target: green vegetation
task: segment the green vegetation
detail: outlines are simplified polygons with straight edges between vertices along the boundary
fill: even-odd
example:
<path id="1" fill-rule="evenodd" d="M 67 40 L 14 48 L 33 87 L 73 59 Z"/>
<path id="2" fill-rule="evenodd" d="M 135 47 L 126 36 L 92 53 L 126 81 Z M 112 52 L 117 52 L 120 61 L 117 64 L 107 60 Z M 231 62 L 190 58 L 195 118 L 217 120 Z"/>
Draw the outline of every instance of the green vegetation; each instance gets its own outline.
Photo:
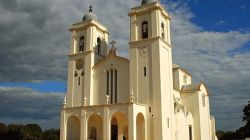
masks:
<path id="1" fill-rule="evenodd" d="M 250 137 L 250 100 L 249 100 L 247 105 L 244 107 L 243 112 L 243 120 L 241 121 L 245 122 L 245 126 L 241 127 L 237 130 L 235 132 L 229 131 L 230 132 L 217 131 L 217 136 L 219 140 L 229 140 L 242 139 Z"/>
<path id="2" fill-rule="evenodd" d="M 0 123 L 0 139 L 3 140 L 59 140 L 60 138 L 60 133 L 59 129 L 51 129 L 43 131 L 42 130 L 40 126 L 36 124 L 18 125 L 15 124 L 7 125 Z"/>

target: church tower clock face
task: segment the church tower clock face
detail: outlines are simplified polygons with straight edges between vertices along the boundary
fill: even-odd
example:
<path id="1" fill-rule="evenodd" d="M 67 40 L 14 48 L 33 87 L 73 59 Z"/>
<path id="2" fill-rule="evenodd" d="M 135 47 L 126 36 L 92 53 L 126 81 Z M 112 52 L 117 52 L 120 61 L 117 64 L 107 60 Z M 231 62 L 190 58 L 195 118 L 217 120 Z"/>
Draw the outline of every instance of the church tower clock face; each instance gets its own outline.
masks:
<path id="1" fill-rule="evenodd" d="M 76 62 L 76 69 L 79 70 L 83 68 L 83 60 L 82 59 L 78 59 Z"/>

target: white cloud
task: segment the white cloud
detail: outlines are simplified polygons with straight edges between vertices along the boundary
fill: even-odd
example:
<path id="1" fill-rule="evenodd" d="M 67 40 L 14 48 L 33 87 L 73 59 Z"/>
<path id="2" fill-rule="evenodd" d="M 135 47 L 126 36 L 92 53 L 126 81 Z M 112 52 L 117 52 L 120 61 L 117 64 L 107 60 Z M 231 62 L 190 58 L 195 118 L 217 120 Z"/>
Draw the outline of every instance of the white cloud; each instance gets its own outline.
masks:
<path id="1" fill-rule="evenodd" d="M 217 125 L 218 129 L 229 130 L 237 129 L 241 125 L 242 109 L 244 105 L 250 99 L 249 94 L 250 88 L 247 84 L 250 80 L 250 60 L 249 62 L 250 52 L 235 51 L 242 48 L 246 44 L 250 42 L 250 33 L 246 33 L 238 31 L 221 32 L 211 31 L 207 31 L 191 22 L 191 18 L 195 16 L 187 6 L 185 3 L 181 3 L 181 6 L 175 3 L 169 3 L 170 11 L 172 18 L 172 36 L 174 47 L 173 52 L 174 61 L 188 70 L 192 74 L 194 81 L 198 82 L 202 81 L 206 82 L 210 92 L 210 101 L 211 109 L 215 116 L 217 121 Z"/>
<path id="2" fill-rule="evenodd" d="M 140 0 L 130 0 L 126 1 L 122 0 L 111 0 L 107 1 L 99 0 L 92 1 L 86 0 L 75 0 L 71 1 L 65 0 L 48 0 L 42 1 L 36 0 L 17 1 L 0 1 L 0 37 L 1 39 L 0 46 L 3 51 L 0 52 L 0 81 L 26 81 L 66 79 L 67 61 L 67 55 L 69 48 L 70 35 L 68 29 L 72 23 L 79 22 L 87 11 L 90 4 L 92 3 L 94 7 L 94 11 L 102 23 L 107 26 L 110 32 L 110 40 L 116 40 L 119 53 L 124 56 L 128 56 L 129 26 L 129 18 L 127 14 L 130 8 L 140 3 Z M 240 113 L 242 106 L 249 97 L 250 88 L 246 85 L 250 80 L 249 69 L 250 71 L 249 52 L 241 53 L 234 51 L 240 48 L 246 43 L 250 41 L 250 34 L 238 31 L 223 32 L 207 31 L 203 28 L 196 25 L 191 21 L 195 15 L 184 1 L 171 1 L 165 4 L 172 17 L 171 26 L 172 36 L 174 48 L 173 53 L 174 61 L 182 66 L 191 72 L 195 81 L 205 81 L 207 84 L 211 93 L 211 107 L 218 122 L 220 129 L 233 129 L 238 127 L 236 124 L 240 123 L 241 117 Z M 234 114 L 234 119 L 222 115 L 226 113 Z M 230 102 L 236 98 L 237 102 L 232 109 Z M 230 121 L 232 125 L 227 124 Z"/>

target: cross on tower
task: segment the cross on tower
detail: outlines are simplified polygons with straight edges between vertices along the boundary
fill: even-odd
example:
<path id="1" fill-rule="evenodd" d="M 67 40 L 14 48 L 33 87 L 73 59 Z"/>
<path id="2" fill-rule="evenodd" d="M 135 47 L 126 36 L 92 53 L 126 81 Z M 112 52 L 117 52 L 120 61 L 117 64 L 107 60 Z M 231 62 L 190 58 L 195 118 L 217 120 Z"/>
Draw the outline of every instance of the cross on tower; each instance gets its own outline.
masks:
<path id="1" fill-rule="evenodd" d="M 92 10 L 93 6 L 91 4 L 89 7 L 89 12 L 90 12 L 94 11 Z"/>

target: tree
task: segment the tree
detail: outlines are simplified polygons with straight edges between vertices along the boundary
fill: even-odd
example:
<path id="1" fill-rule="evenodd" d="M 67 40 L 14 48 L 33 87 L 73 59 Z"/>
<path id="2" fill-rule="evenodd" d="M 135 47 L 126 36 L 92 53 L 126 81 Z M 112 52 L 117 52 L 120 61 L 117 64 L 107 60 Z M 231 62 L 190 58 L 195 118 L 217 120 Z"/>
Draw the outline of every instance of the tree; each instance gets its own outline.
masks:
<path id="1" fill-rule="evenodd" d="M 51 129 L 44 131 L 42 135 L 43 139 L 42 137 L 42 140 L 59 140 L 60 138 L 60 130 L 58 129 Z"/>
<path id="2" fill-rule="evenodd" d="M 8 125 L 7 128 L 6 132 L 3 134 L 3 139 L 14 140 L 22 140 L 23 138 L 23 132 L 22 134 L 23 130 L 23 125 L 17 125 L 11 124 L 13 125 Z"/>
<path id="3" fill-rule="evenodd" d="M 229 132 L 217 131 L 217 135 L 219 140 L 228 140 L 239 139 L 243 139 L 249 137 L 250 137 L 250 100 L 249 100 L 247 105 L 245 105 L 242 111 L 243 111 L 243 114 L 242 121 L 246 123 L 245 126 L 241 127 L 237 130 L 235 131 L 237 132 Z"/>
<path id="4" fill-rule="evenodd" d="M 243 121 L 247 123 L 247 124 L 250 123 L 250 100 L 249 100 L 247 105 L 244 107 L 243 112 L 244 113 L 243 117 Z"/>
<path id="5" fill-rule="evenodd" d="M 23 129 L 23 133 L 24 137 L 23 140 L 37 140 L 41 139 L 42 134 L 42 130 L 40 126 L 37 124 L 28 124 L 24 126 Z"/>
<path id="6" fill-rule="evenodd" d="M 250 137 L 250 100 L 249 100 L 247 105 L 245 105 L 245 107 L 243 109 L 243 122 L 246 122 L 246 125 L 240 128 L 235 132 L 240 135 L 242 139 L 243 138 Z"/>

